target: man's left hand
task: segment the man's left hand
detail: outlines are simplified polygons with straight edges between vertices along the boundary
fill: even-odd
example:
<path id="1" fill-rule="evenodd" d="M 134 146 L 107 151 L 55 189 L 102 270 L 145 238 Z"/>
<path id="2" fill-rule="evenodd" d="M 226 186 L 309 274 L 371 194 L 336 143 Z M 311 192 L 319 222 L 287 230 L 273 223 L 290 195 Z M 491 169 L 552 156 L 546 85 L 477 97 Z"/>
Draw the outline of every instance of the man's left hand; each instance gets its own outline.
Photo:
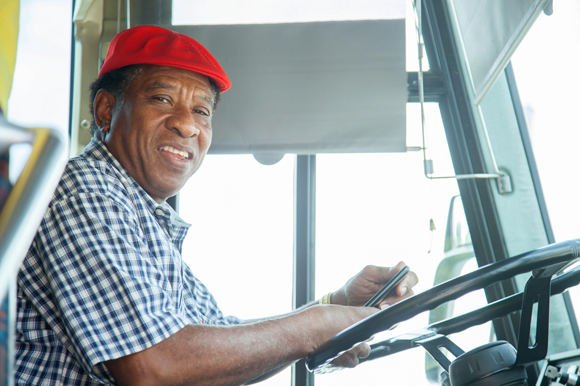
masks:
<path id="1" fill-rule="evenodd" d="M 363 270 L 353 277 L 341 288 L 332 294 L 331 303 L 338 304 L 349 306 L 362 306 L 377 292 L 383 287 L 383 285 L 405 266 L 405 262 L 400 262 L 394 267 L 390 267 L 366 266 Z M 416 274 L 410 271 L 397 287 L 395 294 L 382 300 L 379 305 L 379 308 L 383 309 L 415 294 L 412 289 L 418 283 L 418 278 Z"/>

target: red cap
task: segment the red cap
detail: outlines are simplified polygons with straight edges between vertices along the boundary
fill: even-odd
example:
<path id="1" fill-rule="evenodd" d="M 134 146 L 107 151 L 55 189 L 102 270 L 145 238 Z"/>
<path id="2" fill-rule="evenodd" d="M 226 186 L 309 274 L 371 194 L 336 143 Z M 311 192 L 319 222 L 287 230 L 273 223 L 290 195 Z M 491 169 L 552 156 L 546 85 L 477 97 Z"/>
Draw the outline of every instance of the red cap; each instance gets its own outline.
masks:
<path id="1" fill-rule="evenodd" d="M 137 26 L 121 32 L 112 39 L 103 65 L 99 73 L 99 77 L 106 73 L 128 65 L 137 64 L 151 64 L 181 68 L 205 75 L 211 78 L 223 92 L 230 88 L 231 82 L 215 58 L 199 43 L 190 37 L 156 26 Z"/>

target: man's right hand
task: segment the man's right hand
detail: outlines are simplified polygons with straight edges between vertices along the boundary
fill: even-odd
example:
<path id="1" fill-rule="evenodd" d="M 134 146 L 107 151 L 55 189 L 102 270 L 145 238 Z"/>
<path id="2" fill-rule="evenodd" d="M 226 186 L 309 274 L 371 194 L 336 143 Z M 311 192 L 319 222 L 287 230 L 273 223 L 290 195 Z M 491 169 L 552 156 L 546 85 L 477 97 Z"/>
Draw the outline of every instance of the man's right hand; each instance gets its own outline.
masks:
<path id="1" fill-rule="evenodd" d="M 371 350 L 369 344 L 366 342 L 362 342 L 333 360 L 331 363 L 333 366 L 345 368 L 353 368 L 357 366 L 360 358 L 364 358 L 368 356 Z M 372 307 L 351 307 L 343 306 L 325 305 L 327 306 L 320 306 L 333 313 L 335 310 L 344 315 L 350 323 L 347 327 L 380 311 L 376 308 Z M 331 314 L 333 318 L 337 316 Z"/>
<path id="2" fill-rule="evenodd" d="M 105 362 L 106 366 L 119 385 L 175 385 L 200 384 L 216 386 L 239 385 L 260 378 L 265 374 L 274 372 L 308 355 L 341 331 L 380 310 L 370 307 L 354 307 L 331 305 L 318 305 L 295 311 L 290 314 L 243 325 L 229 326 L 189 325 L 159 343 L 143 351 Z M 359 358 L 369 355 L 369 346 L 364 342 L 336 359 L 336 365 L 342 367 L 353 367 L 357 365 Z"/>
<path id="3" fill-rule="evenodd" d="M 367 357 L 370 355 L 371 349 L 369 343 L 364 342 L 357 345 L 353 348 L 334 359 L 331 363 L 333 366 L 345 368 L 352 368 L 356 367 L 359 363 L 359 359 Z"/>

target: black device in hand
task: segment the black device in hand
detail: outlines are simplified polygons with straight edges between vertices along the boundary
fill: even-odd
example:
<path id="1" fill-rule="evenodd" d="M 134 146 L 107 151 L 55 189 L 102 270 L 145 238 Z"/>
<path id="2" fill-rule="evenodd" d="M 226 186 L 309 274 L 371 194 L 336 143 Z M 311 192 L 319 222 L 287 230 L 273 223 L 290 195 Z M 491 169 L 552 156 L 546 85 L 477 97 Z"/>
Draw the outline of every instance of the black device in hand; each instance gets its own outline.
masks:
<path id="1" fill-rule="evenodd" d="M 407 274 L 410 270 L 408 266 L 404 266 L 401 270 L 394 275 L 364 306 L 365 307 L 375 307 L 382 300 L 387 297 L 391 296 L 393 292 L 397 286 Z"/>

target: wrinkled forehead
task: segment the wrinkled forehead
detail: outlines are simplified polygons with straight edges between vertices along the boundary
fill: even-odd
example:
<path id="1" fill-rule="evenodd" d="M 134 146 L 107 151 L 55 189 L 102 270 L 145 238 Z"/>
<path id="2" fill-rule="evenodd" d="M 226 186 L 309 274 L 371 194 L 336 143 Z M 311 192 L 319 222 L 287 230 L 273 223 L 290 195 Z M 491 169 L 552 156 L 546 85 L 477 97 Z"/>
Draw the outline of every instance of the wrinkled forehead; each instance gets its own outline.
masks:
<path id="1" fill-rule="evenodd" d="M 208 76 L 193 71 L 172 67 L 146 64 L 142 66 L 142 70 L 131 83 L 129 87 L 130 91 L 147 91 L 156 90 L 179 91 L 188 90 L 208 99 L 212 103 L 214 99 L 214 93 Z"/>
<path id="2" fill-rule="evenodd" d="M 163 66 L 147 64 L 142 64 L 142 70 L 135 79 L 143 83 L 152 83 L 159 79 L 164 79 L 169 82 L 182 83 L 185 85 L 189 85 L 211 89 L 209 77 L 194 71 L 168 66 Z"/>

